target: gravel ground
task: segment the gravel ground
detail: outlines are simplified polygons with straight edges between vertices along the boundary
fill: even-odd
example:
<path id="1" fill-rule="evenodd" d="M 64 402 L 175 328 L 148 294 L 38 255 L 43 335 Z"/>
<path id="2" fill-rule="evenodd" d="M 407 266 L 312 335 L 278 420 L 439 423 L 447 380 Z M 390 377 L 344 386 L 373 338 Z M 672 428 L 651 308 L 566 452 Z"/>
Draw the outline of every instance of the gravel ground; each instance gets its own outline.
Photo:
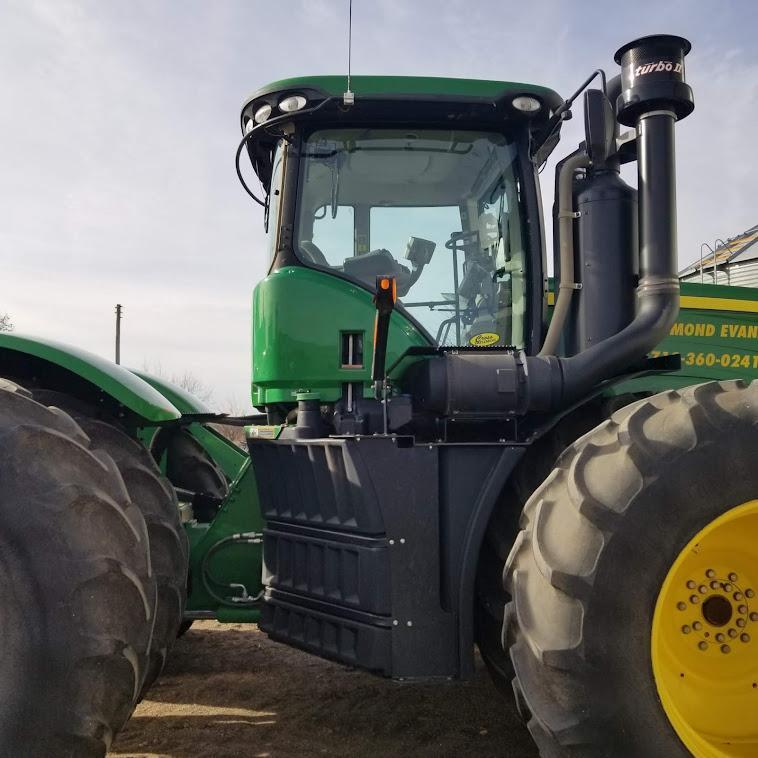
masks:
<path id="1" fill-rule="evenodd" d="M 108 756 L 150 758 L 260 756 L 279 758 L 321 755 L 366 758 L 400 756 L 439 758 L 450 756 L 485 756 L 509 758 L 537 758 L 537 754 L 510 701 L 503 698 L 492 685 L 481 661 L 473 682 L 426 685 L 399 684 L 309 656 L 273 642 L 251 625 L 223 625 L 212 622 L 198 622 L 178 641 L 164 673 L 115 742 Z"/>

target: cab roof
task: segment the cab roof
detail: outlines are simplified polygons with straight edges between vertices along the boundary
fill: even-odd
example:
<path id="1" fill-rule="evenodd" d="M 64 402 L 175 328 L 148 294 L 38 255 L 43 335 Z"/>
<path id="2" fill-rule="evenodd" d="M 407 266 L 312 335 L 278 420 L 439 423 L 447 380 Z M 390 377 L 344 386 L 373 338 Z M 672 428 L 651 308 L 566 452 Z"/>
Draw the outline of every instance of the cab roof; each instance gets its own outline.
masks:
<path id="1" fill-rule="evenodd" d="M 497 101 L 519 95 L 530 95 L 540 100 L 552 112 L 563 100 L 555 91 L 538 85 L 515 82 L 437 77 L 358 75 L 351 77 L 351 88 L 356 98 L 387 99 L 399 98 L 458 100 L 476 100 Z M 245 107 L 255 100 L 277 93 L 295 93 L 300 90 L 319 93 L 326 97 L 341 97 L 347 88 L 347 77 L 343 75 L 324 75 L 285 79 L 273 82 L 259 89 L 245 100 Z"/>
<path id="2" fill-rule="evenodd" d="M 447 128 L 451 124 L 501 125 L 505 123 L 526 125 L 530 133 L 537 134 L 564 101 L 556 92 L 541 86 L 516 82 L 433 77 L 391 76 L 351 76 L 351 89 L 354 94 L 354 104 L 344 108 L 342 97 L 347 89 L 347 77 L 343 75 L 292 78 L 276 81 L 261 88 L 245 100 L 240 116 L 240 128 L 246 136 L 258 110 L 267 106 L 276 119 L 308 120 L 312 123 L 339 123 L 388 124 L 394 122 L 443 125 Z M 255 172 L 267 191 L 270 179 L 273 146 L 282 135 L 270 131 L 265 125 L 270 120 L 266 116 L 239 147 L 245 145 Z M 290 95 L 303 95 L 308 106 L 297 111 L 282 113 L 277 105 Z M 535 111 L 523 112 L 512 103 L 519 94 L 538 99 L 541 107 Z M 541 163 L 557 141 L 557 128 L 554 140 L 550 142 Z"/>

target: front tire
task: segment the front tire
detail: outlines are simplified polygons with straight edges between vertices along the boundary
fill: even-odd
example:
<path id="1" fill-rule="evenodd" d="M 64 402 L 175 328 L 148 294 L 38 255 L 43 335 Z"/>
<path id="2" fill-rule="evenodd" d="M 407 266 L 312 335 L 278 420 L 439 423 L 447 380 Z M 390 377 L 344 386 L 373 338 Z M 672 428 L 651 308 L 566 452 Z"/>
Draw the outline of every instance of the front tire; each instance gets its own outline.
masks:
<path id="1" fill-rule="evenodd" d="M 737 731 L 734 719 L 724 719 L 725 730 L 702 741 L 692 740 L 667 706 L 661 705 L 672 682 L 658 675 L 661 638 L 653 618 L 662 602 L 682 633 L 671 637 L 663 656 L 676 671 L 675 698 L 682 707 L 688 699 L 703 700 L 717 710 L 723 690 L 735 687 L 737 671 L 746 667 L 758 677 L 758 653 L 750 652 L 758 642 L 742 642 L 743 666 L 734 667 L 716 645 L 711 651 L 722 665 L 708 686 L 679 664 L 678 649 L 700 651 L 691 625 L 695 619 L 714 641 L 722 631 L 706 617 L 699 599 L 690 603 L 685 582 L 667 599 L 665 588 L 673 567 L 692 551 L 691 541 L 726 513 L 758 498 L 758 383 L 722 382 L 663 393 L 623 409 L 570 447 L 524 509 L 521 530 L 506 566 L 505 583 L 513 598 L 505 612 L 504 643 L 509 645 L 517 680 L 517 696 L 528 717 L 528 726 L 544 758 L 636 757 L 735 756 L 758 754 L 758 733 L 754 732 L 755 690 L 749 684 L 741 715 L 749 730 Z M 740 563 L 740 582 L 758 590 L 758 533 L 750 557 Z M 713 570 L 729 575 L 734 568 L 730 563 L 744 546 L 737 544 L 709 554 Z M 758 609 L 747 603 L 745 633 L 758 639 Z"/>
<path id="2" fill-rule="evenodd" d="M 173 487 L 161 474 L 149 452 L 140 444 L 114 425 L 87 417 L 79 417 L 78 421 L 91 440 L 113 458 L 122 476 L 131 499 L 140 509 L 145 520 L 149 538 L 151 562 L 158 593 L 155 624 L 148 668 L 142 692 L 142 697 L 161 674 L 168 656 L 179 634 L 182 623 L 187 592 L 188 561 L 189 547 L 187 535 L 181 523 L 176 494 Z"/>
<path id="3" fill-rule="evenodd" d="M 156 599 L 155 583 L 150 571 L 147 532 L 143 518 L 130 499 L 113 460 L 91 442 L 76 423 L 63 412 L 45 407 L 16 385 L 0 380 L 0 705 L 0 756 L 98 758 L 104 755 L 116 732 L 130 717 L 146 675 Z"/>
<path id="4" fill-rule="evenodd" d="M 157 588 L 157 603 L 154 628 L 148 668 L 140 696 L 140 700 L 160 675 L 179 632 L 182 622 L 187 591 L 188 561 L 189 548 L 187 535 L 182 525 L 175 491 L 170 482 L 162 475 L 149 451 L 115 423 L 97 418 L 93 407 L 56 390 L 35 390 L 34 397 L 39 401 L 70 413 L 96 447 L 106 452 L 114 461 L 122 477 L 131 501 L 139 508 L 147 527 L 152 570 Z"/>

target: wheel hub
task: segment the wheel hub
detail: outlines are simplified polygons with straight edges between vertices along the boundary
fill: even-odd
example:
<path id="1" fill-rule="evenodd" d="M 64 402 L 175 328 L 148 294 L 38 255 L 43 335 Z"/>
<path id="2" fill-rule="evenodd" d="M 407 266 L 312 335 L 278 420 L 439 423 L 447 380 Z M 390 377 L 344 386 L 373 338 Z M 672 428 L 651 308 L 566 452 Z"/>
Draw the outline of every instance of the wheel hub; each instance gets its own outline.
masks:
<path id="1" fill-rule="evenodd" d="M 739 758 L 758 755 L 758 723 L 754 717 L 758 707 L 758 518 L 758 499 L 727 511 L 700 531 L 676 558 L 662 586 L 655 609 L 651 639 L 652 662 L 658 693 L 667 716 L 685 746 L 698 758 Z"/>
<path id="2" fill-rule="evenodd" d="M 693 640 L 699 652 L 729 654 L 739 651 L 739 645 L 750 645 L 753 641 L 750 625 L 758 623 L 758 614 L 755 591 L 752 587 L 741 587 L 739 573 L 732 571 L 720 576 L 714 568 L 707 568 L 702 575 L 689 578 L 681 589 L 682 598 L 676 602 L 676 609 L 686 617 L 681 626 L 681 634 L 688 639 L 686 644 Z"/>

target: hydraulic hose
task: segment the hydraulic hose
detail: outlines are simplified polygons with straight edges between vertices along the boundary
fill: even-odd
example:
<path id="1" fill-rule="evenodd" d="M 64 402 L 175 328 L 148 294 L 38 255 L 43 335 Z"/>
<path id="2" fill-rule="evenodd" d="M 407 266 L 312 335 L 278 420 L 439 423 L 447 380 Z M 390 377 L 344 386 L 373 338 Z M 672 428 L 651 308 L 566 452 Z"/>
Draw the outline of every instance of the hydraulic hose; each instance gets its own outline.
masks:
<path id="1" fill-rule="evenodd" d="M 560 271 L 560 278 L 557 297 L 551 321 L 543 344 L 538 356 L 555 355 L 569 311 L 573 294 L 576 287 L 574 280 L 574 267 L 573 226 L 574 217 L 573 200 L 573 180 L 575 172 L 579 169 L 589 166 L 589 159 L 585 151 L 577 151 L 559 163 L 558 178 L 558 232 Z"/>
<path id="2" fill-rule="evenodd" d="M 263 534 L 252 532 L 234 534 L 223 538 L 214 543 L 207 551 L 201 562 L 200 569 L 201 580 L 206 591 L 215 601 L 224 606 L 237 607 L 241 605 L 253 605 L 259 603 L 263 595 L 263 591 L 253 596 L 249 595 L 245 586 L 241 584 L 221 582 L 214 578 L 210 573 L 208 564 L 211 556 L 223 547 L 235 544 L 261 544 Z M 213 589 L 212 584 L 232 590 L 241 590 L 243 595 L 225 597 L 221 596 Z"/>

